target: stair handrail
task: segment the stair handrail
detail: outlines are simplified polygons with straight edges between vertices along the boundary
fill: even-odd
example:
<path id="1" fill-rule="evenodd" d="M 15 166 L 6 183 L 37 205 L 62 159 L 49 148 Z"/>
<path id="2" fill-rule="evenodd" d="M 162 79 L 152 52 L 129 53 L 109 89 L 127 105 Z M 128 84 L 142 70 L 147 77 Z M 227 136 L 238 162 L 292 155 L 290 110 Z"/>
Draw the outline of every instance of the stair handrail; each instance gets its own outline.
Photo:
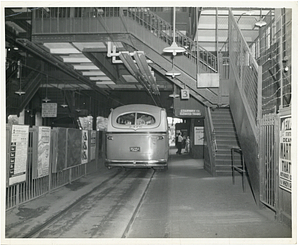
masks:
<path id="1" fill-rule="evenodd" d="M 212 147 L 214 155 L 215 156 L 217 151 L 218 151 L 217 143 L 216 138 L 215 131 L 212 119 L 211 112 L 210 108 L 208 106 L 207 109 L 208 119 L 210 131 L 212 137 L 211 141 L 212 143 Z"/>
<path id="2" fill-rule="evenodd" d="M 144 27 L 148 29 L 155 35 L 166 42 L 171 45 L 173 41 L 172 32 L 173 28 L 171 24 L 166 21 L 153 12 L 149 8 L 135 7 L 133 8 L 124 8 L 122 12 L 123 12 L 123 16 L 129 17 L 142 23 Z M 175 29 L 176 37 L 177 38 L 176 42 L 179 46 L 187 48 L 185 53 L 184 51 L 184 55 L 196 63 L 197 61 L 197 54 L 196 50 L 198 47 L 198 53 L 199 55 L 198 60 L 201 64 L 209 69 L 214 72 L 218 72 L 218 67 L 217 56 L 200 46 L 196 44 L 198 43 L 182 33 L 177 29 Z"/>

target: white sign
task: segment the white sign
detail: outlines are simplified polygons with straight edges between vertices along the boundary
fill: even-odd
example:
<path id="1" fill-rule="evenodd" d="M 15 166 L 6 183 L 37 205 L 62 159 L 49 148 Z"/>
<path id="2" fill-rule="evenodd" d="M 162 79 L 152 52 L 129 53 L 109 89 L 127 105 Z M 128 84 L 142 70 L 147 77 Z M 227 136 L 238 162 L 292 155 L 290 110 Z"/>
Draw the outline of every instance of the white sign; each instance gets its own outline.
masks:
<path id="1" fill-rule="evenodd" d="M 194 127 L 194 144 L 197 145 L 204 145 L 204 127 L 202 126 L 198 127 Z"/>
<path id="2" fill-rule="evenodd" d="M 9 185 L 12 185 L 16 183 L 22 182 L 26 180 L 27 161 L 28 149 L 29 127 L 30 126 L 22 125 L 12 125 L 12 134 L 10 148 L 10 155 L 9 178 Z"/>
<path id="3" fill-rule="evenodd" d="M 201 111 L 198 109 L 180 109 L 179 114 L 179 116 L 201 116 Z"/>
<path id="4" fill-rule="evenodd" d="M 219 82 L 220 78 L 219 77 L 219 73 L 198 73 L 197 76 L 197 88 L 217 87 L 219 87 Z"/>
<path id="5" fill-rule="evenodd" d="M 57 117 L 57 103 L 42 103 L 42 117 Z"/>
<path id="6" fill-rule="evenodd" d="M 50 131 L 51 131 L 50 127 L 39 127 L 38 130 L 38 154 L 37 173 L 37 177 L 39 178 L 45 176 L 47 176 L 49 173 L 49 166 L 50 146 Z"/>

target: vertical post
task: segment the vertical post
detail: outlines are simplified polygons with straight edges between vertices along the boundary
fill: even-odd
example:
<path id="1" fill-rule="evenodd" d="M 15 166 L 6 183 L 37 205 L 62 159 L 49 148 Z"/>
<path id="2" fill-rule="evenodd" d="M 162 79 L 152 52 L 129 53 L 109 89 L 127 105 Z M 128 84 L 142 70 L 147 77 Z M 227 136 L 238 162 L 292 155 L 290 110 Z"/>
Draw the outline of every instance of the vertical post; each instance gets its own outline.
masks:
<path id="1" fill-rule="evenodd" d="M 280 217 L 279 214 L 279 153 L 279 146 L 278 142 L 280 142 L 280 136 L 279 138 L 280 130 L 280 118 L 277 113 L 276 115 L 274 115 L 274 159 L 275 173 L 274 180 L 275 178 L 274 185 L 274 203 L 275 215 L 275 219 L 277 219 Z"/>
<path id="2" fill-rule="evenodd" d="M 216 28 L 215 26 L 216 32 L 216 47 L 217 61 L 215 65 L 216 65 L 217 70 L 218 70 L 218 66 L 219 56 L 218 48 L 219 44 L 218 39 L 218 8 L 216 8 Z"/>
<path id="3" fill-rule="evenodd" d="M 98 140 L 99 136 L 99 131 L 96 131 L 96 137 L 95 142 L 96 140 L 95 145 L 96 143 L 95 150 L 95 157 L 96 171 L 97 173 L 98 167 L 98 159 L 99 149 L 98 151 L 99 145 L 99 138 Z"/>
<path id="4" fill-rule="evenodd" d="M 279 66 L 280 84 L 280 102 L 279 109 L 283 108 L 283 75 L 282 77 L 283 65 L 282 63 L 283 59 L 283 30 L 282 32 L 283 27 L 282 20 L 282 16 L 281 16 L 279 21 L 279 25 L 280 31 L 279 30 L 280 35 L 279 40 Z M 278 31 L 277 29 L 276 31 Z"/>
<path id="5" fill-rule="evenodd" d="M 20 189 L 19 185 L 20 187 L 19 182 L 16 186 L 16 207 L 18 207 L 20 200 L 19 201 Z"/>
<path id="6" fill-rule="evenodd" d="M 199 22 L 198 17 L 199 19 L 198 14 L 198 7 L 196 7 L 196 13 L 195 15 L 196 19 L 195 24 L 196 22 L 196 79 L 198 82 L 198 71 L 199 73 L 198 68 L 199 70 L 198 65 L 199 56 L 198 43 L 198 20 Z"/>
<path id="7" fill-rule="evenodd" d="M 176 16 L 175 18 L 176 14 L 176 7 L 173 7 L 173 41 L 175 44 L 175 32 L 176 20 Z"/>
<path id="8" fill-rule="evenodd" d="M 54 130 L 50 129 L 50 148 L 49 165 L 49 191 L 47 192 L 51 193 L 52 179 L 52 171 L 54 156 L 54 144 L 53 135 L 53 131 Z"/>
<path id="9" fill-rule="evenodd" d="M 265 173 L 264 166 L 265 159 L 264 161 L 265 156 L 264 152 L 265 146 L 264 138 L 265 132 L 263 124 L 263 120 L 262 117 L 259 121 L 259 132 L 260 130 L 259 137 L 259 145 L 258 149 L 259 151 L 258 158 L 260 169 L 259 167 L 260 175 L 260 188 L 259 192 L 260 200 L 264 200 L 264 196 L 263 194 L 264 190 L 263 186 Z"/>
<path id="10" fill-rule="evenodd" d="M 258 73 L 257 90 L 257 114 L 256 123 L 257 125 L 259 121 L 262 117 L 262 66 L 258 66 Z"/>

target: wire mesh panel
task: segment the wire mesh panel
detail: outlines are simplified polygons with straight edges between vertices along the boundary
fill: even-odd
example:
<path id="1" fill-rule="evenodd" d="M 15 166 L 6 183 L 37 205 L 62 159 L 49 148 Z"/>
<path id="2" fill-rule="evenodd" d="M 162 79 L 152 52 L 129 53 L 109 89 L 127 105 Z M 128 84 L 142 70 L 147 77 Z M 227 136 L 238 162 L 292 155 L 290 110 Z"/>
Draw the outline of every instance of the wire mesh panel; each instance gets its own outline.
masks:
<path id="1" fill-rule="evenodd" d="M 291 9 L 281 9 L 277 19 L 271 19 L 270 23 L 264 28 L 260 36 L 253 45 L 260 52 L 256 52 L 256 58 L 261 66 L 263 71 L 262 78 L 262 113 L 266 114 L 278 112 L 278 109 L 290 106 L 291 102 L 291 52 L 292 24 Z"/>
<path id="2" fill-rule="evenodd" d="M 256 121 L 258 114 L 258 100 L 257 96 L 258 86 L 258 76 L 259 72 L 258 69 L 258 65 L 249 48 L 247 43 L 244 38 L 237 24 L 231 11 L 230 10 L 229 19 L 229 43 L 230 63 L 232 70 L 235 75 L 236 80 L 241 90 L 241 92 L 246 99 L 253 117 Z"/>

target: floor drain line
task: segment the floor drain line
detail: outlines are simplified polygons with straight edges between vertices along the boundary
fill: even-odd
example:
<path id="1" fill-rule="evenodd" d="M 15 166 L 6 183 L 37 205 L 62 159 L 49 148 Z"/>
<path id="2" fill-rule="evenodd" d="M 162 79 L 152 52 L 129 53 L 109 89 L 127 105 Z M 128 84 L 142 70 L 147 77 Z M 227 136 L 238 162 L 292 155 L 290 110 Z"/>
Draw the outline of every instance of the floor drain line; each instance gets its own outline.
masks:
<path id="1" fill-rule="evenodd" d="M 126 238 L 129 230 L 131 227 L 133 223 L 137 213 L 139 210 L 145 197 L 149 187 L 152 179 L 155 172 L 154 169 L 147 185 L 145 190 L 141 198 L 140 199 L 138 204 L 135 209 L 129 222 L 126 227 L 125 232 L 124 230 L 122 237 L 120 238 Z"/>

